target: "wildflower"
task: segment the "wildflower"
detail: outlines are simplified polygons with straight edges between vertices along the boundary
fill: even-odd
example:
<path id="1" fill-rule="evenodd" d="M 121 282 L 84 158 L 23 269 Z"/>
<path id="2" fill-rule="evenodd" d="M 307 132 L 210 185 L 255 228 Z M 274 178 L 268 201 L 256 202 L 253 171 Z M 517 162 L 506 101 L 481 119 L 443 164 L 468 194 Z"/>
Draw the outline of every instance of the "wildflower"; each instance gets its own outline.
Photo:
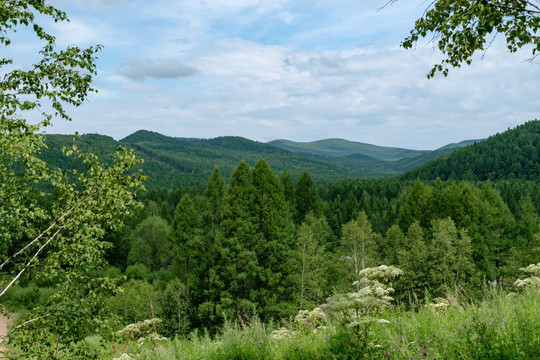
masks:
<path id="1" fill-rule="evenodd" d="M 459 328 L 461 333 L 462 332 L 464 331 L 463 327 L 460 326 Z"/>

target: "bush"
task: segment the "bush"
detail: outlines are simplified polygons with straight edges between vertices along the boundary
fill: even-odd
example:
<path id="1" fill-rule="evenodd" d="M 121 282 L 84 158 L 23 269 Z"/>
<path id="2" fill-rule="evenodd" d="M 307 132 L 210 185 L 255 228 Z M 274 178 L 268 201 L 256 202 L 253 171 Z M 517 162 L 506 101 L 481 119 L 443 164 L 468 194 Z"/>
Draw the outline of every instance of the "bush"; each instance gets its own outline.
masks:
<path id="1" fill-rule="evenodd" d="M 134 279 L 135 280 L 148 280 L 150 273 L 149 269 L 146 266 L 142 264 L 137 264 L 129 266 L 128 266 L 126 270 L 125 271 L 125 276 L 126 276 L 128 280 Z"/>
<path id="2" fill-rule="evenodd" d="M 19 312 L 20 311 L 32 309 L 33 307 L 45 304 L 46 300 L 53 294 L 55 289 L 46 287 L 40 288 L 31 282 L 27 287 L 24 287 L 17 285 L 12 286 L 6 294 L 5 301 L 5 305 L 7 305 L 11 311 Z"/>

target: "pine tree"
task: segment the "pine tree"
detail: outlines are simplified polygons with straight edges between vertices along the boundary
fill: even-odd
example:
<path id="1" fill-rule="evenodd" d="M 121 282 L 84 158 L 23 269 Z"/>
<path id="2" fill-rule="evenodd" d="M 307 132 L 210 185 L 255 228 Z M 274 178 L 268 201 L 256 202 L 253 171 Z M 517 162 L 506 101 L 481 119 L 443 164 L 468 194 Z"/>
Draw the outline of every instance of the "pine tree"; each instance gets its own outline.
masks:
<path id="1" fill-rule="evenodd" d="M 200 233 L 200 223 L 199 214 L 190 195 L 186 193 L 177 205 L 174 216 L 170 238 L 170 242 L 175 256 L 175 266 L 178 277 L 186 287 L 187 297 L 190 303 L 189 314 L 192 323 L 196 323 L 196 307 L 201 300 L 197 299 L 200 294 L 195 291 L 199 287 L 199 278 L 201 262 L 205 256 L 203 244 Z"/>
<path id="2" fill-rule="evenodd" d="M 264 160 L 260 159 L 251 171 L 252 181 L 255 192 L 253 207 L 257 229 L 257 239 L 255 247 L 259 266 L 257 292 L 260 304 L 265 315 L 276 316 L 283 316 L 294 313 L 296 309 L 291 301 L 295 286 L 293 275 L 296 271 L 293 254 L 295 246 L 294 226 L 290 212 L 285 200 L 283 187 L 278 179 Z"/>
<path id="3" fill-rule="evenodd" d="M 420 180 L 416 180 L 412 187 L 408 193 L 406 202 L 403 206 L 399 215 L 399 220 L 401 228 L 405 231 L 414 221 L 419 221 L 421 227 L 428 228 L 433 215 L 432 213 L 433 209 L 433 196 L 432 189 L 428 186 L 423 184 Z"/>
<path id="4" fill-rule="evenodd" d="M 430 287 L 436 291 L 440 290 L 438 295 L 442 295 L 441 290 L 455 285 L 456 275 L 454 271 L 457 258 L 456 249 L 453 245 L 458 243 L 458 232 L 452 220 L 448 218 L 442 219 L 434 220 L 432 225 L 433 239 L 429 247 L 430 277 Z"/>
<path id="5" fill-rule="evenodd" d="M 280 176 L 280 180 L 282 184 L 284 190 L 284 194 L 285 198 L 289 205 L 291 212 L 294 208 L 295 204 L 294 205 L 295 199 L 295 185 L 293 180 L 289 172 L 287 171 L 283 171 Z"/>
<path id="6" fill-rule="evenodd" d="M 213 173 L 209 179 L 207 187 L 203 195 L 202 232 L 202 241 L 204 248 L 203 253 L 205 254 L 201 257 L 200 288 L 197 290 L 200 292 L 201 300 L 199 307 L 199 317 L 208 329 L 216 324 L 222 315 L 218 313 L 217 305 L 219 301 L 219 288 L 217 283 L 218 277 L 216 263 L 218 259 L 218 246 L 220 242 L 221 231 L 221 227 L 223 219 L 223 199 L 225 191 L 224 180 L 218 168 L 215 168 Z"/>
<path id="7" fill-rule="evenodd" d="M 249 317 L 250 312 L 257 303 L 257 298 L 254 292 L 256 275 L 260 270 L 257 255 L 255 251 L 256 246 L 257 228 L 256 218 L 253 209 L 255 190 L 251 182 L 249 166 L 243 160 L 238 165 L 231 177 L 231 185 L 225 193 L 223 201 L 223 218 L 216 271 L 220 293 L 221 310 L 230 318 L 235 318 L 239 316 Z"/>
<path id="8" fill-rule="evenodd" d="M 393 265 L 399 263 L 399 258 L 398 251 L 403 247 L 405 240 L 405 236 L 398 225 L 394 223 L 388 230 L 385 237 L 383 242 L 380 244 L 379 249 L 380 255 L 383 261 L 387 265 Z"/>
<path id="9" fill-rule="evenodd" d="M 406 235 L 403 249 L 399 251 L 399 267 L 404 270 L 404 275 L 401 280 L 399 286 L 404 296 L 413 295 L 416 299 L 423 296 L 424 292 L 429 289 L 429 274 L 430 270 L 428 261 L 429 255 L 429 250 L 424 238 L 424 231 L 416 220 L 409 228 Z"/>
<path id="10" fill-rule="evenodd" d="M 514 219 L 507 206 L 503 201 L 498 191 L 489 182 L 484 185 L 480 193 L 478 220 L 468 229 L 473 240 L 473 248 L 475 255 L 475 264 L 482 270 L 489 280 L 497 280 L 501 275 L 502 268 L 506 265 L 508 260 L 506 255 L 510 249 L 511 230 L 515 224 Z"/>
<path id="11" fill-rule="evenodd" d="M 304 170 L 299 179 L 294 193 L 295 199 L 295 210 L 294 219 L 297 224 L 300 224 L 305 218 L 307 214 L 311 211 L 317 216 L 321 213 L 320 202 L 317 190 L 310 175 Z"/>
<path id="12" fill-rule="evenodd" d="M 529 249 L 533 242 L 534 236 L 540 232 L 540 218 L 536 212 L 535 207 L 529 194 L 520 200 L 519 205 L 517 216 L 518 216 L 518 228 L 521 245 L 528 249 Z M 528 264 L 534 262 L 534 258 L 526 263 Z"/>

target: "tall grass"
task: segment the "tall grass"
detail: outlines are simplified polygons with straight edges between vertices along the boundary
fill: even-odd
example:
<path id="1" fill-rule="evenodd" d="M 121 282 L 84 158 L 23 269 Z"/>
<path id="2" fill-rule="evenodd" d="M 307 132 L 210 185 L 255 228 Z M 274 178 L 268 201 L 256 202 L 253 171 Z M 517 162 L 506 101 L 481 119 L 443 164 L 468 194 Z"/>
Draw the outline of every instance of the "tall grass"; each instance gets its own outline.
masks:
<path id="1" fill-rule="evenodd" d="M 348 331 L 337 324 L 330 322 L 323 331 L 291 331 L 288 336 L 276 338 L 271 335 L 274 325 L 266 326 L 255 319 L 251 323 L 242 325 L 227 323 L 218 336 L 212 338 L 207 334 L 193 333 L 189 339 L 172 339 L 153 351 L 145 352 L 143 358 L 149 360 L 190 359 L 213 360 L 222 359 L 255 360 L 270 359 L 445 359 L 540 359 L 540 291 L 529 291 L 514 295 L 495 290 L 486 294 L 484 300 L 478 303 L 455 300 L 443 311 L 436 311 L 426 305 L 413 312 L 394 309 L 384 313 L 383 318 L 390 320 L 390 324 L 378 324 L 372 327 L 368 348 L 360 348 Z"/>
<path id="2" fill-rule="evenodd" d="M 378 330 L 376 337 L 382 347 L 380 352 L 383 358 L 399 359 L 540 359 L 540 292 L 530 291 L 518 295 L 508 294 L 494 290 L 486 295 L 486 299 L 478 304 L 459 303 L 448 307 L 442 314 L 435 313 L 425 306 L 417 313 L 396 313 L 388 327 Z"/>

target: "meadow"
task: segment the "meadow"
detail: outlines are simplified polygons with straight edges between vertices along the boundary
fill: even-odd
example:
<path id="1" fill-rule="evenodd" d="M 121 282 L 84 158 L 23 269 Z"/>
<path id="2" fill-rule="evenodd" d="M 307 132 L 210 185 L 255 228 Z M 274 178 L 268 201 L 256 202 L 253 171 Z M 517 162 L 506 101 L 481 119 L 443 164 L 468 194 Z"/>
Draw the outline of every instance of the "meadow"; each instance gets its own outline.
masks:
<path id="1" fill-rule="evenodd" d="M 368 333 L 358 342 L 350 330 L 339 321 L 339 317 L 329 317 L 315 328 L 292 320 L 265 324 L 255 318 L 248 322 L 226 322 L 216 335 L 194 332 L 187 337 L 179 337 L 154 344 L 149 340 L 138 358 L 135 342 L 127 342 L 122 345 L 107 346 L 107 350 L 102 350 L 104 358 L 119 358 L 119 352 L 126 351 L 131 355 L 124 359 L 205 359 L 259 359 L 299 359 L 534 359 L 540 357 L 540 292 L 536 289 L 516 293 L 493 289 L 487 289 L 483 301 L 472 301 L 458 291 L 446 298 L 419 305 L 412 304 L 416 309 L 405 311 L 403 305 L 393 306 L 379 315 L 389 321 L 371 326 Z"/>

